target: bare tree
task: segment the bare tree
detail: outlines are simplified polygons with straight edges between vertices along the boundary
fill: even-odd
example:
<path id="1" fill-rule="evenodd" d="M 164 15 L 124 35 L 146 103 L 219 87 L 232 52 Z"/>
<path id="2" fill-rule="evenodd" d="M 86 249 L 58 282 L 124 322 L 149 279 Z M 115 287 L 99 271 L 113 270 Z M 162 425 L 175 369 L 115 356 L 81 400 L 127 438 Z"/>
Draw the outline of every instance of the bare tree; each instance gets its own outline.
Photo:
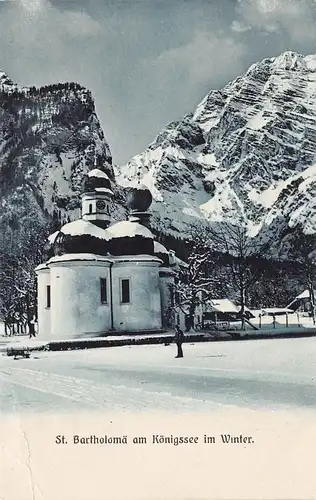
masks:
<path id="1" fill-rule="evenodd" d="M 45 242 L 49 228 L 44 227 L 33 220 L 30 224 L 26 223 L 17 230 L 7 230 L 1 233 L 0 240 L 0 312 L 4 320 L 6 333 L 26 333 L 26 328 L 30 331 L 32 319 L 36 314 L 37 287 L 34 269 L 42 261 Z"/>
<path id="2" fill-rule="evenodd" d="M 222 222 L 212 226 L 208 232 L 208 240 L 211 247 L 222 253 L 227 263 L 230 278 L 234 287 L 238 291 L 240 305 L 241 329 L 245 330 L 245 319 L 246 297 L 253 283 L 259 278 L 255 260 L 259 257 L 259 252 L 254 245 L 254 240 L 250 237 L 245 223 L 241 220 L 236 225 L 226 222 Z"/>
<path id="3" fill-rule="evenodd" d="M 194 320 L 196 309 L 214 294 L 218 287 L 218 281 L 216 278 L 217 265 L 216 264 L 217 258 L 216 254 L 207 244 L 205 231 L 201 228 L 197 228 L 191 233 L 192 240 L 186 244 L 190 247 L 189 255 L 187 262 L 182 264 L 179 268 L 179 270 L 175 285 L 175 294 L 177 299 L 175 305 L 180 308 L 186 316 L 187 320 L 186 329 L 187 331 L 194 328 Z"/>
<path id="4" fill-rule="evenodd" d="M 296 237 L 289 253 L 289 257 L 296 261 L 299 265 L 300 269 L 300 273 L 303 279 L 303 281 L 309 292 L 310 310 L 314 326 L 316 323 L 316 310 L 315 291 L 316 269 L 316 234 L 304 234 L 302 226 L 296 229 Z"/>

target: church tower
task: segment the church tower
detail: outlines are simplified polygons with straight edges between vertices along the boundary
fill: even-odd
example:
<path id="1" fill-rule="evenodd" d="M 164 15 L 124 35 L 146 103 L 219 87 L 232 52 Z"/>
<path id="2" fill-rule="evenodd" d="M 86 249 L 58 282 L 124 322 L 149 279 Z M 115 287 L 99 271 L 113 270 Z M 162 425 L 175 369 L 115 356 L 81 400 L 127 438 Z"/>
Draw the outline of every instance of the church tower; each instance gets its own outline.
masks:
<path id="1" fill-rule="evenodd" d="M 109 177 L 104 171 L 98 168 L 95 168 L 88 173 L 83 184 L 83 191 L 81 196 L 82 200 L 82 210 L 81 215 L 83 220 L 89 221 L 95 225 L 104 229 L 108 227 L 111 221 L 110 210 L 111 199 L 113 194 Z"/>

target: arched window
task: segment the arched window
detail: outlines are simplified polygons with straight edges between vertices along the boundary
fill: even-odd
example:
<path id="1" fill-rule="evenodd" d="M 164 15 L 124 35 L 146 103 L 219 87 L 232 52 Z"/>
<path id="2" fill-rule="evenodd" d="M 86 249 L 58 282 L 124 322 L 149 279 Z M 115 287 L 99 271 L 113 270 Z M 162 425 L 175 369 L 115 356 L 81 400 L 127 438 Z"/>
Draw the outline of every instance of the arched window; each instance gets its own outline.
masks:
<path id="1" fill-rule="evenodd" d="M 92 204 L 89 204 L 89 214 L 93 213 L 92 212 Z"/>

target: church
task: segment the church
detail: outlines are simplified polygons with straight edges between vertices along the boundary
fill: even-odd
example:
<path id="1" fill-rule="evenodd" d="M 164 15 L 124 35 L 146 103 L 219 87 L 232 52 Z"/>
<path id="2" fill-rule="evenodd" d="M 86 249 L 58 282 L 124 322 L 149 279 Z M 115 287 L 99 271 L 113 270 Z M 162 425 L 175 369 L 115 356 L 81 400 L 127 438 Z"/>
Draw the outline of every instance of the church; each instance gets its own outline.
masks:
<path id="1" fill-rule="evenodd" d="M 149 227 L 150 214 L 148 210 L 152 202 L 152 195 L 146 186 L 140 185 L 130 189 L 127 199 L 129 214 L 128 220 L 117 222 L 111 222 L 111 200 L 113 196 L 110 178 L 101 168 L 93 168 L 84 179 L 81 200 L 81 218 L 66 224 L 58 231 L 49 237 L 51 258 L 36 268 L 38 287 L 38 333 L 41 338 L 52 340 L 87 338 L 125 332 L 134 333 L 158 331 L 171 326 L 173 322 L 172 311 L 175 255 L 156 240 Z"/>

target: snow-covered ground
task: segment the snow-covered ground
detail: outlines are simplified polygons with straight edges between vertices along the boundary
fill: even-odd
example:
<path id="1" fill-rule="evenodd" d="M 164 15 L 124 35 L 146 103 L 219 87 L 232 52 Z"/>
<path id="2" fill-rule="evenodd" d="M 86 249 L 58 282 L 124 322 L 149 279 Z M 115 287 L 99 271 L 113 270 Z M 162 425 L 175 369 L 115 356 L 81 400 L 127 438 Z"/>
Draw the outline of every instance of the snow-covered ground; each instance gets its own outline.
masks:
<path id="1" fill-rule="evenodd" d="M 31 359 L 15 359 L 4 355 L 0 357 L 0 383 L 1 395 L 0 406 L 2 413 L 10 412 L 17 404 L 20 411 L 62 411 L 73 409 L 101 408 L 108 411 L 126 410 L 133 411 L 208 411 L 223 405 L 253 408 L 265 408 L 316 407 L 315 381 L 316 373 L 316 338 L 259 340 L 252 341 L 184 344 L 185 358 L 174 359 L 176 346 L 153 345 L 56 352 L 33 352 Z"/>
<path id="2" fill-rule="evenodd" d="M 175 359 L 175 346 L 137 346 L 62 352 L 37 352 L 29 359 L 16 360 L 0 354 L 0 407 L 1 415 L 0 438 L 0 496 L 6 500 L 87 500 L 120 499 L 147 500 L 224 499 L 315 498 L 316 482 L 313 468 L 316 439 L 315 411 L 316 407 L 316 337 L 308 338 L 257 340 L 250 341 L 184 344 L 184 359 Z M 74 444 L 74 436 L 127 436 L 127 444 L 113 445 Z M 198 436 L 198 444 L 180 445 L 152 443 L 155 436 Z M 251 443 L 222 444 L 221 434 L 251 436 Z M 146 436 L 147 444 L 133 444 L 134 436 Z M 56 444 L 56 435 L 64 435 L 68 445 Z M 215 444 L 204 444 L 204 434 L 216 438 Z"/>
<path id="3" fill-rule="evenodd" d="M 277 314 L 274 319 L 273 314 L 259 316 L 261 311 L 250 311 L 256 316 L 248 321 L 253 325 L 260 330 L 257 331 L 253 330 L 250 326 L 246 324 L 247 333 L 258 334 L 260 337 L 260 332 L 265 335 L 269 330 L 271 334 L 284 333 L 289 333 L 293 332 L 295 333 L 304 332 L 304 329 L 309 329 L 314 328 L 313 319 L 306 314 L 299 313 L 283 314 Z M 241 330 L 241 321 L 236 321 L 234 322 L 230 322 L 229 329 L 236 330 Z"/>

